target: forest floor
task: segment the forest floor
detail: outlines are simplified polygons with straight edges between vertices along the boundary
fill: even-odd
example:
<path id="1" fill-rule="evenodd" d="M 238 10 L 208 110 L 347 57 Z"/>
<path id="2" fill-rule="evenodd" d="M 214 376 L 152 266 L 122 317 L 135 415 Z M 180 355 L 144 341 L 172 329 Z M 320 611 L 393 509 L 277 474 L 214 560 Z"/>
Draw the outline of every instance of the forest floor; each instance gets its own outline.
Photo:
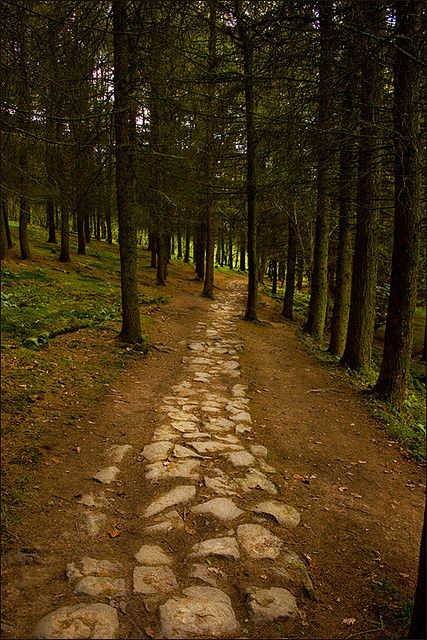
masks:
<path id="1" fill-rule="evenodd" d="M 52 360 L 70 356 L 71 378 L 63 384 L 62 393 L 45 391 L 31 407 L 31 421 L 42 421 L 54 405 L 59 412 L 51 426 L 43 463 L 33 467 L 31 495 L 20 521 L 13 526 L 2 562 L 2 636 L 6 638 L 53 637 L 87 638 L 84 623 L 92 629 L 90 637 L 146 638 L 169 637 L 166 610 L 160 625 L 157 606 L 181 595 L 184 587 L 214 585 L 231 598 L 231 611 L 224 600 L 217 604 L 232 626 L 204 628 L 209 637 L 280 638 L 339 638 L 394 639 L 405 637 L 416 578 L 425 491 L 424 468 L 408 456 L 372 416 L 344 374 L 319 362 L 307 353 L 292 325 L 283 322 L 276 303 L 262 296 L 258 324 L 243 322 L 245 278 L 216 274 L 216 302 L 204 299 L 189 267 L 173 268 L 167 290 L 169 301 L 153 311 L 148 333 L 154 348 L 147 354 L 131 353 L 125 370 L 86 409 L 79 408 L 73 382 L 91 361 L 102 356 L 101 334 L 106 352 L 116 342 L 112 332 L 98 333 L 90 328 L 52 340 L 46 348 Z M 232 465 L 226 449 L 201 459 L 205 474 L 224 479 L 225 494 L 242 512 L 227 518 L 193 512 L 194 497 L 172 504 L 171 531 L 161 534 L 146 530 L 147 523 L 164 525 L 163 510 L 155 519 L 146 517 L 146 510 L 174 485 L 196 487 L 199 498 L 212 499 L 222 494 L 206 488 L 196 466 L 185 467 L 187 458 L 155 457 L 151 469 L 160 473 L 159 482 L 148 482 L 144 447 L 168 438 L 171 432 L 166 416 L 179 421 L 199 411 L 203 399 L 206 411 L 226 411 L 220 400 L 225 396 L 234 408 L 250 414 L 252 429 L 212 436 L 217 442 L 244 443 L 245 453 L 259 445 L 266 447 L 267 458 L 255 458 L 268 481 L 249 490 L 237 489 L 234 480 L 248 470 L 244 463 Z M 145 578 L 135 577 L 135 553 L 146 544 L 160 544 L 170 559 L 177 585 L 167 589 L 157 575 L 151 595 Z M 303 565 L 292 578 L 285 577 L 281 558 L 260 554 L 241 538 L 242 523 L 255 522 L 275 536 L 264 540 L 270 551 L 279 545 L 281 554 L 297 554 Z M 244 563 L 224 553 L 200 555 L 205 578 L 191 578 L 188 551 L 198 542 L 220 536 L 235 540 L 236 533 Z M 69 625 L 69 636 L 34 630 L 42 617 L 68 606 L 95 601 L 112 607 L 86 616 L 85 622 L 70 622 L 70 609 L 59 624 Z M 262 589 L 286 586 L 296 597 L 299 613 L 290 622 L 267 613 L 272 599 L 262 602 Z M 231 361 L 217 358 L 214 378 L 203 376 L 204 349 L 216 339 L 231 355 Z M 262 500 L 288 505 L 291 521 L 284 527 L 269 513 L 254 517 L 252 509 Z M 93 596 L 75 587 L 75 580 L 92 575 L 107 581 L 92 580 Z M 113 480 L 94 480 L 93 475 L 112 464 L 121 471 Z M 79 562 L 84 556 L 114 563 L 90 570 Z M 185 472 L 165 479 L 162 471 L 183 461 Z M 104 616 L 105 636 L 93 630 L 97 616 Z M 239 368 L 236 377 L 228 377 L 226 361 L 238 363 Z M 188 594 L 185 603 L 200 604 L 200 593 Z M 119 631 L 113 630 L 116 618 L 108 618 L 110 609 L 118 613 Z M 173 637 L 203 637 L 188 627 L 188 634 Z M 216 605 L 213 590 L 205 607 Z M 131 449 L 108 449 L 112 446 L 130 445 Z M 213 474 L 212 463 L 222 468 Z M 291 522 L 297 511 L 302 519 Z"/>

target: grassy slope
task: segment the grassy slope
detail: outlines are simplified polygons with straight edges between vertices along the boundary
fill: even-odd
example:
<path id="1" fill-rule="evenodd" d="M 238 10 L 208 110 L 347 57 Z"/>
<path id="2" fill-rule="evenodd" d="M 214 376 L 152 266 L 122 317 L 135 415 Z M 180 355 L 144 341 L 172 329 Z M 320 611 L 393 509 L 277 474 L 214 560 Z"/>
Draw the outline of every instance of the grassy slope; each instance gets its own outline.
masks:
<path id="1" fill-rule="evenodd" d="M 140 353 L 128 349 L 117 340 L 120 323 L 120 283 L 118 246 L 94 241 L 87 246 L 87 256 L 77 256 L 74 238 L 72 242 L 72 262 L 64 265 L 58 262 L 58 247 L 45 243 L 45 230 L 30 228 L 31 261 L 19 260 L 16 238 L 17 230 L 13 229 L 15 245 L 11 258 L 1 264 L 2 337 L 1 341 L 2 371 L 2 531 L 8 530 L 31 492 L 32 477 L 37 464 L 56 464 L 49 454 L 54 438 L 60 438 L 61 431 L 78 419 L 83 410 L 104 392 L 132 358 L 141 357 Z M 164 289 L 155 286 L 155 273 L 148 267 L 148 256 L 141 250 L 139 265 L 140 300 L 143 309 L 142 322 L 145 333 L 152 323 L 151 310 L 167 300 Z"/>

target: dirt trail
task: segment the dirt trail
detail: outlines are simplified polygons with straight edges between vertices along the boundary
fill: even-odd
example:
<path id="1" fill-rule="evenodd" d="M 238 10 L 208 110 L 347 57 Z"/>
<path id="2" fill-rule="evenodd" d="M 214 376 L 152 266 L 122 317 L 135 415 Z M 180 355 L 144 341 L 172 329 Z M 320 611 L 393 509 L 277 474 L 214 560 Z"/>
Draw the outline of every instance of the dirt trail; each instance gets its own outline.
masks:
<path id="1" fill-rule="evenodd" d="M 266 324 L 255 326 L 239 320 L 245 302 L 242 281 L 221 278 L 215 302 L 201 298 L 193 285 L 185 282 L 164 311 L 154 339 L 166 349 L 156 351 L 128 370 L 71 435 L 68 431 L 57 453 L 66 463 L 40 470 L 37 480 L 40 498 L 18 531 L 24 548 L 5 555 L 3 587 L 4 638 L 50 637 L 85 638 L 210 637 L 371 638 L 399 637 L 398 627 L 380 627 L 372 599 L 388 598 L 387 606 L 413 594 L 424 494 L 421 469 L 403 456 L 396 445 L 388 440 L 345 381 L 310 359 L 298 343 L 292 329 L 280 322 L 273 304 L 261 307 Z"/>

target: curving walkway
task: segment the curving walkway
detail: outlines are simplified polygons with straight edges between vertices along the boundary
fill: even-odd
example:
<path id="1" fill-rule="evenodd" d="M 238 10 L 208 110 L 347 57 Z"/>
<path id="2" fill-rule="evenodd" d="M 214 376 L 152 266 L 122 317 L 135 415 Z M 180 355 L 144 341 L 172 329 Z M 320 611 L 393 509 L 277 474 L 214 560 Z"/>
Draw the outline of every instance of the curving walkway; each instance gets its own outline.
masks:
<path id="1" fill-rule="evenodd" d="M 127 638 L 124 613 L 140 598 L 154 626 L 147 635 L 160 638 L 241 637 L 258 637 L 258 629 L 277 622 L 296 626 L 304 624 L 301 603 L 308 597 L 314 597 L 313 587 L 303 560 L 291 549 L 293 530 L 300 522 L 300 513 L 282 500 L 280 487 L 275 481 L 275 470 L 269 463 L 267 449 L 256 441 L 253 432 L 246 387 L 241 380 L 239 354 L 243 347 L 237 333 L 236 322 L 245 296 L 238 285 L 221 292 L 211 306 L 212 314 L 199 324 L 183 360 L 181 382 L 167 390 L 159 404 L 162 420 L 155 428 L 151 442 L 139 453 L 146 485 L 156 490 L 143 506 L 142 539 L 135 545 L 133 574 L 116 560 L 88 557 L 82 548 L 82 557 L 72 558 L 66 568 L 67 589 L 82 598 L 80 603 L 59 608 L 41 618 L 34 630 L 35 638 Z M 107 466 L 93 470 L 93 491 L 78 500 L 88 540 L 105 530 L 109 505 L 107 487 L 112 487 L 134 446 L 112 445 L 106 450 Z"/>

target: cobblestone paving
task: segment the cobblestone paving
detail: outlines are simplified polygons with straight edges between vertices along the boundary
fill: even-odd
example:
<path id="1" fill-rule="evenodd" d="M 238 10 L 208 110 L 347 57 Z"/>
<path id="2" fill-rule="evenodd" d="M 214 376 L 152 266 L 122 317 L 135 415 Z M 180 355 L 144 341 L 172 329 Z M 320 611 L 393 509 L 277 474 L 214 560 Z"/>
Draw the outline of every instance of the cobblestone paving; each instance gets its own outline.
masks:
<path id="1" fill-rule="evenodd" d="M 289 534 L 301 522 L 298 511 L 283 501 L 279 486 L 275 481 L 275 469 L 268 463 L 268 450 L 254 439 L 246 387 L 241 380 L 239 357 L 242 347 L 236 331 L 237 313 L 244 303 L 241 291 L 235 288 L 220 293 L 211 306 L 212 313 L 205 322 L 199 323 L 182 364 L 181 382 L 165 392 L 160 401 L 161 423 L 154 430 L 152 440 L 139 454 L 146 484 L 156 487 L 156 494 L 144 503 L 142 538 L 134 551 L 134 573 L 130 577 L 119 562 L 89 557 L 72 558 L 65 569 L 69 590 L 83 598 L 81 603 L 56 609 L 41 618 L 34 630 L 35 638 L 122 638 L 121 615 L 130 596 L 142 598 L 147 611 L 154 612 L 157 626 L 155 638 L 250 637 L 250 629 L 276 621 L 302 621 L 300 602 L 302 598 L 314 597 L 313 587 L 303 561 L 287 545 L 292 539 Z M 95 537 L 106 528 L 108 504 L 104 490 L 119 478 L 128 454 L 135 451 L 131 444 L 110 446 L 105 452 L 106 467 L 93 469 L 93 491 L 81 497 L 79 506 L 88 538 Z M 188 543 L 184 552 L 173 549 L 174 531 L 188 532 Z M 236 593 L 245 593 L 243 608 Z"/>

